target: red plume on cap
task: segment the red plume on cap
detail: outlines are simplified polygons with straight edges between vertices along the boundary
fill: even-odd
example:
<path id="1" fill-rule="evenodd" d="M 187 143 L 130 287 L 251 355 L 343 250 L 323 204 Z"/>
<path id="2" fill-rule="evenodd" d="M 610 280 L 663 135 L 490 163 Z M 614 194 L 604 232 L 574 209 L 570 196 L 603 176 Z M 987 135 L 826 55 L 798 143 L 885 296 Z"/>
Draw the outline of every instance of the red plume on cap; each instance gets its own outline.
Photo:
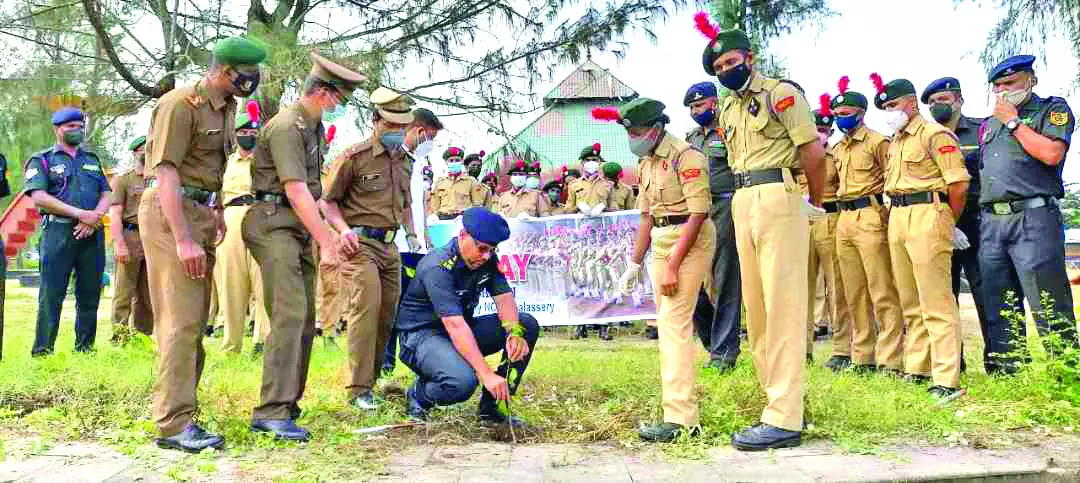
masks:
<path id="1" fill-rule="evenodd" d="M 460 149 L 456 147 L 452 147 L 451 149 L 450 147 L 450 152 L 451 156 L 459 156 L 461 155 L 461 151 Z"/>
<path id="2" fill-rule="evenodd" d="M 249 120 L 254 123 L 258 123 L 260 116 L 260 107 L 257 101 L 253 100 L 249 100 L 246 106 L 246 111 L 249 117 Z"/>
<path id="3" fill-rule="evenodd" d="M 711 23 L 708 13 L 701 11 L 694 15 L 694 20 L 696 28 L 710 41 L 715 40 L 719 32 L 719 29 Z"/>
<path id="4" fill-rule="evenodd" d="M 594 143 L 593 148 L 594 152 L 598 155 L 601 151 L 601 144 L 599 143 Z"/>
<path id="5" fill-rule="evenodd" d="M 881 77 L 878 73 L 872 73 L 870 76 L 871 81 L 872 81 L 875 88 L 876 93 L 879 94 L 883 93 L 885 90 L 885 86 L 883 81 Z"/>
<path id="6" fill-rule="evenodd" d="M 824 93 L 819 97 L 820 107 L 819 113 L 823 116 L 828 116 L 832 115 L 831 107 L 831 97 L 828 93 Z"/>
<path id="7" fill-rule="evenodd" d="M 326 144 L 330 144 L 333 140 L 335 138 L 337 129 L 336 130 L 336 125 L 330 125 L 326 132 L 325 136 Z"/>
<path id="8" fill-rule="evenodd" d="M 613 107 L 599 107 L 592 109 L 591 114 L 595 120 L 613 122 L 618 122 L 622 120 L 621 115 L 617 109 Z"/>
<path id="9" fill-rule="evenodd" d="M 838 90 L 840 95 L 842 95 L 846 93 L 849 87 L 850 79 L 849 77 L 845 75 L 839 79 L 837 86 L 838 86 Z"/>
<path id="10" fill-rule="evenodd" d="M 568 166 L 564 165 L 561 170 L 563 174 L 564 173 L 568 172 Z"/>
<path id="11" fill-rule="evenodd" d="M 517 169 L 521 170 L 525 169 L 526 165 L 525 161 L 521 160 L 518 160 L 515 164 L 515 169 Z"/>
<path id="12" fill-rule="evenodd" d="M 486 155 L 485 151 L 481 150 L 480 152 L 479 150 L 478 156 L 482 158 Z"/>
<path id="13" fill-rule="evenodd" d="M 539 171 L 541 167 L 539 162 L 534 162 L 532 165 L 532 169 L 537 170 Z"/>

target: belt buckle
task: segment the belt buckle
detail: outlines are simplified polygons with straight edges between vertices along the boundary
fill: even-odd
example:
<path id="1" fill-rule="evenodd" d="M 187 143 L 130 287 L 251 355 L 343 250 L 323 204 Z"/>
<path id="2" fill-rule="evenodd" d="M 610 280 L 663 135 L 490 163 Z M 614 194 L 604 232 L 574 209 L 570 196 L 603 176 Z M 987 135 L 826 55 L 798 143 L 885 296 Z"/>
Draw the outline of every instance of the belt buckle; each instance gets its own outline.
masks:
<path id="1" fill-rule="evenodd" d="M 383 238 L 383 242 L 388 244 L 393 242 L 396 235 L 396 230 L 385 230 Z"/>
<path id="2" fill-rule="evenodd" d="M 738 188 L 742 188 L 747 187 L 750 185 L 751 178 L 749 173 L 744 173 L 734 172 L 735 183 Z"/>
<path id="3" fill-rule="evenodd" d="M 655 219 L 656 223 L 656 226 L 661 228 L 669 225 L 667 217 L 659 217 Z"/>
<path id="4" fill-rule="evenodd" d="M 208 207 L 215 208 L 217 205 L 218 192 L 211 192 L 207 199 L 207 203 L 206 203 Z"/>
<path id="5" fill-rule="evenodd" d="M 996 202 L 991 205 L 993 213 L 997 215 L 1009 215 L 1013 213 L 1012 208 L 1009 202 Z"/>

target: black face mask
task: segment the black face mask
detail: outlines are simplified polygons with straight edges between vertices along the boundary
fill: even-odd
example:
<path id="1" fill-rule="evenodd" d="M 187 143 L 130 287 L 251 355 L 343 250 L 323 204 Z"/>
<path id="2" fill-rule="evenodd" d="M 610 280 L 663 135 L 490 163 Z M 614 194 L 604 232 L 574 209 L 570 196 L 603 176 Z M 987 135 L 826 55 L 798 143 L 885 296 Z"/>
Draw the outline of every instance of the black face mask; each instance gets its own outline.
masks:
<path id="1" fill-rule="evenodd" d="M 259 84 L 261 76 L 259 71 L 255 71 L 254 73 L 245 73 L 234 69 L 234 71 L 238 76 L 232 80 L 232 84 L 238 91 L 241 97 L 249 97 L 254 94 Z"/>
<path id="2" fill-rule="evenodd" d="M 739 91 L 745 86 L 751 74 L 751 70 L 747 64 L 744 62 L 731 69 L 717 75 L 718 81 L 725 87 L 733 91 Z"/>
<path id="3" fill-rule="evenodd" d="M 946 123 L 952 118 L 954 111 L 951 104 L 943 103 L 936 103 L 931 105 L 930 110 L 933 119 L 939 123 Z"/>
<path id="4" fill-rule="evenodd" d="M 252 135 L 248 135 L 246 136 L 237 136 L 237 141 L 240 147 L 246 150 L 252 150 L 256 145 L 256 136 Z"/>
<path id="5" fill-rule="evenodd" d="M 482 167 L 469 167 L 468 170 L 468 174 L 474 178 L 478 178 L 481 173 Z"/>

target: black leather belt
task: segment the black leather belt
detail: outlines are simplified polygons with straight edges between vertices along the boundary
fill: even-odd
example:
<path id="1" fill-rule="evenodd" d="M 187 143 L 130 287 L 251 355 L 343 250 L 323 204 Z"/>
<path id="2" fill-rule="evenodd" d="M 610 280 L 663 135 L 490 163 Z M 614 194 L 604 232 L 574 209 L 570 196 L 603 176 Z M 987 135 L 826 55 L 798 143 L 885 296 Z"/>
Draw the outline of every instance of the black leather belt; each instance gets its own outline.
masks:
<path id="1" fill-rule="evenodd" d="M 841 211 L 853 211 L 862 209 L 873 205 L 872 199 L 876 200 L 879 205 L 884 205 L 883 195 L 879 194 L 875 194 L 873 195 L 860 198 L 848 201 L 837 201 L 838 206 Z"/>
<path id="2" fill-rule="evenodd" d="M 983 210 L 996 215 L 1009 215 L 1019 213 L 1027 209 L 1038 208 L 1048 206 L 1055 206 L 1057 202 L 1056 198 L 1041 196 L 1017 200 L 996 202 L 984 204 L 981 206 Z"/>
<path id="3" fill-rule="evenodd" d="M 122 226 L 124 230 L 136 231 L 137 233 L 139 230 L 139 225 L 135 223 L 125 222 L 123 222 Z"/>
<path id="4" fill-rule="evenodd" d="M 265 192 L 257 192 L 254 197 L 256 201 L 271 203 L 285 207 L 292 208 L 288 198 L 285 194 Z"/>
<path id="5" fill-rule="evenodd" d="M 772 168 L 774 169 L 756 170 L 742 173 L 738 172 L 733 172 L 736 189 L 741 189 L 764 184 L 779 183 L 783 183 L 783 169 L 779 168 Z"/>
<path id="6" fill-rule="evenodd" d="M 823 202 L 822 208 L 828 213 L 838 213 L 839 211 L 838 202 Z"/>
<path id="7" fill-rule="evenodd" d="M 351 230 L 358 235 L 374 240 L 389 244 L 389 243 L 393 243 L 396 236 L 397 228 L 377 228 L 365 226 L 350 226 Z"/>
<path id="8" fill-rule="evenodd" d="M 437 216 L 440 220 L 452 220 L 462 215 L 461 211 L 457 213 L 438 213 Z"/>
<path id="9" fill-rule="evenodd" d="M 210 207 L 216 206 L 217 198 L 217 193 L 208 190 L 181 185 L 180 190 L 182 196 L 203 205 Z M 160 188 L 159 181 L 155 178 L 146 178 L 145 186 L 149 188 Z"/>
<path id="10" fill-rule="evenodd" d="M 45 221 L 53 223 L 70 224 L 76 223 L 78 221 L 75 219 L 66 217 L 52 214 L 47 214 L 43 217 Z"/>
<path id="11" fill-rule="evenodd" d="M 903 207 L 922 204 L 931 204 L 938 200 L 947 200 L 947 194 L 939 192 L 918 192 L 920 193 L 902 194 L 896 194 L 890 195 L 891 202 L 893 207 Z"/>
<path id="12" fill-rule="evenodd" d="M 248 206 L 254 204 L 256 200 L 254 195 L 249 194 L 237 197 L 229 201 L 226 205 L 227 207 L 242 206 Z"/>
<path id="13" fill-rule="evenodd" d="M 689 220 L 690 216 L 688 215 L 671 215 L 669 216 L 653 217 L 652 220 L 653 227 L 662 228 L 660 227 L 675 226 L 684 224 Z"/>

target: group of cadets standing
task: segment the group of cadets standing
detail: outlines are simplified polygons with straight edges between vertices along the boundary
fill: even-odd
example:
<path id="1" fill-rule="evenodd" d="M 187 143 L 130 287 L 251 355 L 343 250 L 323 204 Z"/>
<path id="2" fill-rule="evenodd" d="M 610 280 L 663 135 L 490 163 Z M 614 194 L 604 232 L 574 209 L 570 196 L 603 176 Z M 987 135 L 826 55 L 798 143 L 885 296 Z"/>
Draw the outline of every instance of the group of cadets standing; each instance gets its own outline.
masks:
<path id="1" fill-rule="evenodd" d="M 913 83 L 872 76 L 874 106 L 887 114 L 892 137 L 872 131 L 863 121 L 870 102 L 842 77 L 837 96 L 822 95 L 814 112 L 798 84 L 766 77 L 755 69 L 750 41 L 742 31 L 711 28 L 699 13 L 698 24 L 708 38 L 702 67 L 731 93 L 721 100 L 713 83 L 694 84 L 683 99 L 698 127 L 683 140 L 667 132 L 665 105 L 645 97 L 592 115 L 625 127 L 632 152 L 640 158 L 640 195 L 621 181 L 621 166 L 603 161 L 599 143 L 582 149 L 581 172 L 564 168 L 561 178 L 540 187 L 540 165 L 515 162 L 508 171 L 511 188 L 496 196 L 493 181 L 479 181 L 483 152 L 468 155 L 458 146 L 445 150 L 448 175 L 435 181 L 430 167 L 423 166 L 427 222 L 458 219 L 472 207 L 487 207 L 510 219 L 574 213 L 590 216 L 638 207 L 641 221 L 630 262 L 618 285 L 624 290 L 636 284 L 650 249 L 649 276 L 656 291 L 664 421 L 641 430 L 642 439 L 661 442 L 696 433 L 699 422 L 692 335 L 696 330 L 716 369 L 730 371 L 739 353 L 740 307 L 744 308 L 753 364 L 768 399 L 759 423 L 733 436 L 733 446 L 746 451 L 801 444 L 805 373 L 813 341 L 812 307 L 818 271 L 823 271 L 832 322 L 832 355 L 825 367 L 887 374 L 930 385 L 931 396 L 948 401 L 960 395 L 961 333 L 957 300 L 960 271 L 968 278 L 978 307 L 988 373 L 1014 373 L 1023 361 L 1003 309 L 1024 310 L 1018 300 L 1002 300 L 1009 291 L 1027 299 L 1042 334 L 1056 334 L 1067 344 L 1077 344 L 1058 203 L 1064 192 L 1060 173 L 1075 121 L 1064 99 L 1036 96 L 1032 56 L 1013 56 L 991 70 L 988 79 L 998 97 L 993 118 L 965 118 L 959 80 L 942 77 L 921 93 L 934 121 L 922 117 Z M 265 351 L 260 404 L 253 410 L 252 429 L 296 441 L 310 438 L 297 423 L 318 319 L 324 332 L 347 328 L 350 404 L 366 410 L 380 406 L 372 391 L 405 285 L 395 239 L 401 229 L 411 251 L 422 248 L 411 217 L 412 152 L 443 127 L 429 110 L 413 110 L 410 97 L 382 88 L 371 93 L 373 137 L 347 150 L 322 173 L 328 140 L 321 116 L 344 103 L 367 77 L 315 54 L 300 99 L 263 124 L 255 108 L 236 116 L 235 98 L 253 94 L 266 52 L 257 42 L 231 37 L 215 45 L 213 66 L 201 81 L 165 94 L 154 109 L 149 136 L 130 143 L 136 169 L 107 183 L 96 155 L 81 148 L 84 118 L 78 109 L 62 108 L 52 116 L 57 144 L 27 161 L 25 190 L 45 214 L 35 356 L 53 351 L 60 309 L 72 270 L 76 280 L 76 350 L 92 348 L 105 254 L 100 219 L 111 209 L 118 270 L 114 321 L 121 340 L 126 328 L 157 337 L 159 355 L 153 409 L 162 447 L 196 451 L 224 443 L 194 423 L 197 385 L 204 365 L 203 339 L 215 271 L 226 320 L 226 349 L 239 351 L 248 310 L 256 320 L 257 350 Z M 465 231 L 485 234 L 476 212 Z M 493 247 L 506 233 L 477 238 Z M 834 125 L 844 136 L 829 147 Z M 316 274 L 322 310 L 316 315 Z"/>

